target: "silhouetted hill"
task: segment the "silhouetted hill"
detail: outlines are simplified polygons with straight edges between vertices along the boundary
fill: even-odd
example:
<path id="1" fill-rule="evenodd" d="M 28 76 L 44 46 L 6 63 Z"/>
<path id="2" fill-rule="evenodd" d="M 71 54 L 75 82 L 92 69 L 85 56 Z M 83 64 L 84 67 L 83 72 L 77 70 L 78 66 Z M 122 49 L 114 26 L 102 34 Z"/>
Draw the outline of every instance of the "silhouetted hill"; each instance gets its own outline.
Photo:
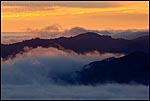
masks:
<path id="1" fill-rule="evenodd" d="M 87 84 L 94 84 L 111 82 L 120 83 L 124 83 L 126 84 L 134 82 L 142 84 L 149 84 L 149 54 L 148 54 L 141 52 L 135 52 L 120 58 L 113 58 L 107 59 L 100 61 L 93 62 L 89 64 L 84 66 L 82 70 L 77 72 L 73 74 L 70 74 L 73 76 L 69 76 L 73 78 L 69 79 L 68 78 L 68 82 L 72 83 Z"/>
<path id="2" fill-rule="evenodd" d="M 114 39 L 109 36 L 102 36 L 98 34 L 91 32 L 87 32 L 89 33 L 84 33 L 73 37 L 67 38 L 61 38 L 50 40 L 53 42 L 51 43 L 56 43 L 60 45 L 65 49 L 69 49 L 74 51 L 78 53 L 83 53 L 92 51 L 96 50 L 100 52 L 104 52 L 121 53 L 129 53 L 135 51 L 143 51 L 148 52 L 149 50 L 149 36 L 144 36 L 148 38 L 146 39 L 141 41 L 140 39 L 139 41 L 133 40 L 118 39 Z"/>
<path id="3" fill-rule="evenodd" d="M 20 42 L 12 44 L 7 45 L 1 44 L 1 56 L 2 58 L 6 58 L 10 56 L 14 56 L 18 53 L 25 50 L 23 50 L 25 46 L 33 48 L 37 48 L 39 46 L 46 48 L 49 47 L 53 47 L 60 48 L 60 46 L 66 49 L 72 50 L 78 53 L 83 53 L 98 50 L 96 51 L 103 52 L 120 53 L 129 53 L 135 51 L 141 51 L 148 52 L 149 50 L 149 36 L 145 36 L 144 40 L 143 37 L 131 40 L 119 39 L 114 39 L 109 36 L 103 36 L 92 32 L 88 32 L 86 33 L 80 34 L 76 36 L 67 38 L 63 37 L 58 38 L 54 39 L 41 39 L 37 38 L 35 39 L 27 40 Z"/>

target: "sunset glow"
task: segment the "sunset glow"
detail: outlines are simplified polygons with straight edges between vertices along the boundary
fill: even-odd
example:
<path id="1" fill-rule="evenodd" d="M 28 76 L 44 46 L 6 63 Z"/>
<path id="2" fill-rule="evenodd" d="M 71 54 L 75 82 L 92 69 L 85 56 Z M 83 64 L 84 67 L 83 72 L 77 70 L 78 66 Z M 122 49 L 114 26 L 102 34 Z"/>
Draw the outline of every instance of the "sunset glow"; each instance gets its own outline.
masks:
<path id="1" fill-rule="evenodd" d="M 69 100 L 119 100 L 149 100 L 149 94 L 149 42 L 149 1 L 2 1 L 1 4 L 1 68 L 1 99 L 4 100 Z"/>
<path id="2" fill-rule="evenodd" d="M 2 10 L 2 15 L 1 13 L 2 21 L 2 32 L 20 32 L 25 31 L 26 28 L 31 28 L 36 29 L 41 28 L 54 24 L 58 24 L 62 26 L 65 29 L 72 28 L 70 27 L 78 26 L 90 29 L 100 29 L 98 30 L 107 29 L 148 29 L 149 25 L 149 6 L 147 1 L 139 2 L 108 2 L 100 1 L 80 2 L 76 2 L 72 1 L 72 2 L 67 1 L 59 2 L 54 1 L 50 2 L 33 2 L 25 1 L 27 2 L 11 1 L 7 2 L 3 1 L 1 6 Z"/>

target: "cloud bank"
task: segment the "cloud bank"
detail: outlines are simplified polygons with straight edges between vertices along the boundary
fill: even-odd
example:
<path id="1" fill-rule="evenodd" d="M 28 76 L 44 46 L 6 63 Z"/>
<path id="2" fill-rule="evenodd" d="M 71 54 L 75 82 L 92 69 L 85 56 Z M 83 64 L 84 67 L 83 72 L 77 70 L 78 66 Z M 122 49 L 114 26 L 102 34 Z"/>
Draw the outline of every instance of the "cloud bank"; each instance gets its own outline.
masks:
<path id="1" fill-rule="evenodd" d="M 86 55 L 81 55 L 71 51 L 66 50 L 66 51 L 59 50 L 54 48 L 43 48 L 39 47 L 35 49 L 30 49 L 26 47 L 25 50 L 31 50 L 27 52 L 22 54 L 17 54 L 16 58 L 10 59 L 5 61 L 1 60 L 1 66 L 2 79 L 1 84 L 2 84 L 1 88 L 2 96 L 1 94 L 2 99 L 12 99 L 19 100 L 24 99 L 29 100 L 34 99 L 38 100 L 40 99 L 44 100 L 51 99 L 85 99 L 136 99 L 149 99 L 149 89 L 148 91 L 149 86 L 139 85 L 138 84 L 134 85 L 114 84 L 116 83 L 93 86 L 77 85 L 66 85 L 65 82 L 58 78 L 61 75 L 65 75 L 73 71 L 79 70 L 86 64 L 93 61 L 101 60 L 105 58 L 112 57 L 119 57 L 123 55 L 121 54 L 112 54 L 110 53 L 102 54 L 96 51 L 94 52 L 84 54 Z M 57 79 L 57 84 L 55 81 L 56 77 Z"/>
<path id="2" fill-rule="evenodd" d="M 53 100 L 72 100 L 76 99 L 77 100 L 148 100 L 149 98 L 149 86 L 137 85 L 128 85 L 110 84 L 105 84 L 107 85 L 91 86 L 86 86 L 82 85 L 78 86 L 69 86 L 51 85 L 29 85 L 15 86 L 9 85 L 0 87 L 2 88 L 2 93 L 1 98 L 7 100 L 5 99 L 26 100 Z"/>
<path id="3" fill-rule="evenodd" d="M 42 28 L 38 29 L 27 28 L 23 30 L 26 32 L 12 32 L 6 33 L 8 32 L 0 33 L 2 34 L 1 39 L 3 44 L 8 44 L 13 43 L 20 42 L 24 40 L 27 40 L 38 37 L 44 39 L 52 39 L 62 37 L 72 37 L 78 35 L 82 33 L 90 32 L 94 32 L 101 35 L 107 35 L 112 37 L 113 38 L 133 39 L 136 38 L 143 36 L 149 35 L 149 30 L 142 30 L 138 29 L 140 30 L 135 29 L 131 30 L 95 30 L 87 29 L 82 27 L 76 26 L 69 29 L 64 29 L 61 25 L 57 24 L 51 24 L 53 25 L 46 26 Z"/>
<path id="4" fill-rule="evenodd" d="M 124 55 L 122 54 L 114 54 L 108 53 L 102 54 L 96 51 L 89 53 L 84 54 L 86 55 L 81 55 L 76 53 L 72 51 L 66 50 L 66 51 L 55 49 L 57 48 L 43 48 L 39 47 L 35 49 L 31 49 L 26 48 L 26 50 L 30 50 L 30 51 L 21 54 L 17 54 L 16 57 L 16 58 L 11 59 L 11 58 L 5 61 L 2 58 L 2 64 L 1 62 L 2 68 L 1 67 L 2 73 L 2 84 L 24 84 L 45 83 L 49 83 L 53 82 L 53 78 L 56 78 L 60 76 L 61 75 L 65 75 L 72 72 L 79 70 L 86 64 L 93 61 L 100 60 L 110 57 L 119 57 Z"/>

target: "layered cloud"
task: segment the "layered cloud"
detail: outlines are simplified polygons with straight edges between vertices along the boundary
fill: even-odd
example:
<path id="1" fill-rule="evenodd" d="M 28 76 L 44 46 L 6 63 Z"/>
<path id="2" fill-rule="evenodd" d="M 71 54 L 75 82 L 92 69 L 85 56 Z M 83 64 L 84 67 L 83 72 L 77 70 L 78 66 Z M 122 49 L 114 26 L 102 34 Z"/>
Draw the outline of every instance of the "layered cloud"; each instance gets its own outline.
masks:
<path id="1" fill-rule="evenodd" d="M 20 54 L 16 55 L 16 58 L 10 59 L 9 59 L 5 61 L 2 58 L 2 69 L 1 67 L 2 75 L 2 84 L 22 84 L 47 83 L 51 83 L 53 82 L 53 78 L 57 77 L 60 75 L 65 75 L 68 73 L 70 73 L 81 69 L 84 65 L 93 61 L 100 60 L 101 60 L 108 57 L 119 57 L 124 55 L 122 54 L 114 54 L 108 53 L 102 54 L 98 52 L 94 51 L 96 52 L 87 53 L 84 55 L 80 55 L 71 51 L 64 51 L 53 48 L 47 48 L 49 49 L 44 48 L 30 49 L 26 47 L 25 49 L 30 51 Z"/>
<path id="2" fill-rule="evenodd" d="M 45 2 L 39 1 L 38 2 L 32 1 L 25 2 L 23 1 L 3 1 L 2 4 L 2 10 L 4 14 L 2 17 L 6 18 L 9 17 L 17 17 L 32 16 L 36 16 L 56 15 L 73 14 L 84 14 L 88 13 L 105 12 L 114 12 L 118 11 L 123 12 L 121 11 L 130 12 L 137 10 L 133 7 L 141 6 L 140 3 L 142 3 L 142 7 L 146 6 L 146 7 L 148 6 L 146 2 L 118 2 L 112 1 L 108 2 L 100 1 L 102 2 L 98 1 L 93 2 L 91 1 L 81 1 L 77 2 L 71 1 L 72 2 L 64 1 L 60 2 L 50 1 L 52 2 L 46 1 Z M 12 14 L 13 13 L 17 15 L 15 16 L 11 15 L 13 16 L 6 15 L 4 15 L 8 13 L 8 14 Z M 51 13 L 47 14 L 45 11 L 52 11 Z M 139 7 L 140 9 L 147 10 L 145 9 Z M 35 13 L 39 13 L 40 11 L 40 15 L 39 15 Z M 46 13 L 46 14 L 43 15 L 43 13 Z M 62 11 L 66 10 L 65 11 L 65 12 Z M 27 13 L 22 13 L 25 12 Z M 32 14 L 29 13 L 31 12 Z"/>
<path id="3" fill-rule="evenodd" d="M 51 24 L 53 25 L 49 25 L 42 28 L 36 29 L 31 28 L 29 27 L 23 30 L 26 32 L 7 32 L 1 33 L 1 39 L 3 44 L 8 44 L 13 43 L 20 42 L 24 40 L 28 40 L 30 39 L 40 37 L 38 38 L 51 39 L 61 37 L 69 37 L 78 35 L 83 33 L 90 32 L 94 32 L 101 35 L 107 35 L 112 37 L 113 38 L 133 39 L 136 38 L 143 36 L 149 35 L 149 30 L 136 29 L 128 30 L 97 30 L 96 29 L 94 30 L 89 29 L 77 26 L 73 27 L 69 29 L 66 29 L 61 26 L 62 25 L 56 24 Z"/>
<path id="4" fill-rule="evenodd" d="M 148 100 L 149 98 L 149 86 L 137 85 L 129 85 L 111 84 L 105 84 L 107 85 L 91 86 L 86 86 L 82 85 L 78 86 L 69 86 L 51 85 L 27 85 L 17 86 L 11 85 L 3 86 L 3 84 L 1 88 L 2 90 L 2 96 L 1 94 L 2 99 L 15 99 L 22 100 L 20 99 L 33 100 L 73 100 L 113 100 Z"/>
<path id="5" fill-rule="evenodd" d="M 53 6 L 59 6 L 74 7 L 91 7 L 96 8 L 94 7 L 98 8 L 111 7 L 117 7 L 121 5 L 121 3 L 117 2 L 119 3 L 115 2 L 107 2 L 101 1 L 103 2 L 94 1 L 96 2 L 88 1 L 81 1 L 77 2 L 73 1 L 60 1 L 62 2 L 50 1 L 52 2 L 47 1 L 43 2 L 44 1 L 37 1 L 39 2 L 35 1 L 31 1 L 27 2 L 21 1 L 17 2 L 19 1 L 15 1 L 13 2 L 8 1 L 6 2 L 2 2 L 2 5 L 5 6 L 21 6 L 34 7 L 38 6 L 38 7 Z"/>
<path id="6" fill-rule="evenodd" d="M 29 27 L 29 26 L 34 29 L 42 27 L 40 25 L 46 26 L 57 23 L 62 25 L 65 28 L 70 28 L 74 26 L 80 26 L 90 29 L 88 28 L 95 29 L 93 28 L 100 29 L 105 29 L 109 28 L 114 29 L 128 29 L 137 28 L 148 29 L 148 21 L 149 9 L 148 2 L 130 2 L 120 2 L 113 2 L 95 1 L 87 2 L 81 1 L 77 2 L 71 1 L 70 2 L 64 1 L 54 2 L 56 1 L 49 1 L 41 2 L 29 1 L 25 2 L 21 1 L 11 1 L 5 2 L 5 0 L 2 4 L 2 27 L 3 32 L 17 32 L 21 31 L 25 28 Z"/>
<path id="7" fill-rule="evenodd" d="M 149 89 L 148 91 L 149 86 L 140 85 L 136 84 L 128 85 L 111 83 L 113 84 L 106 84 L 94 86 L 76 85 L 69 85 L 67 84 L 62 80 L 58 78 L 62 75 L 65 76 L 65 75 L 74 71 L 80 70 L 83 66 L 84 65 L 93 61 L 98 61 L 108 57 L 119 57 L 124 55 L 122 54 L 114 54 L 108 53 L 102 54 L 98 52 L 94 51 L 96 52 L 87 53 L 84 55 L 80 55 L 68 50 L 64 51 L 53 48 L 44 49 L 44 48 L 39 47 L 36 49 L 31 49 L 27 47 L 26 46 L 25 50 L 31 50 L 25 53 L 19 54 L 15 58 L 7 60 L 1 60 L 1 74 L 2 78 L 1 85 L 2 83 L 1 90 L 1 98 L 4 99 L 20 99 L 18 100 L 25 99 L 37 99 L 35 100 L 44 99 L 98 99 L 132 99 L 149 99 Z M 57 78 L 57 84 L 55 81 Z"/>

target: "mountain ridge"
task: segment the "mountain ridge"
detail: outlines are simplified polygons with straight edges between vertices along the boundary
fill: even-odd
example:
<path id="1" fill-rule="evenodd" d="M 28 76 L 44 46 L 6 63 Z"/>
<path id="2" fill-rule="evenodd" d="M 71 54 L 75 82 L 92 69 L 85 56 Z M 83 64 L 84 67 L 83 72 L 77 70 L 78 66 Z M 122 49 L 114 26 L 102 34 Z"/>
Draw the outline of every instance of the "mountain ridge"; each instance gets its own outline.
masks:
<path id="1" fill-rule="evenodd" d="M 82 69 L 71 74 L 67 77 L 71 77 L 70 78 L 66 80 L 68 82 L 72 84 L 78 84 L 93 85 L 106 83 L 111 82 L 125 84 L 133 83 L 134 82 L 136 84 L 141 84 L 148 85 L 149 83 L 149 54 L 143 52 L 137 51 L 119 58 L 113 58 L 108 61 L 105 61 L 105 59 L 100 61 L 95 61 L 83 66 L 83 68 Z"/>
<path id="2" fill-rule="evenodd" d="M 44 47 L 42 48 L 54 47 L 59 49 L 59 45 L 60 46 L 67 50 L 73 50 L 74 52 L 83 54 L 87 52 L 95 51 L 96 50 L 103 53 L 103 52 L 120 53 L 128 53 L 134 51 L 144 51 L 148 52 L 149 48 L 149 42 L 148 44 L 149 38 L 148 36 L 144 36 L 148 38 L 144 40 L 140 38 L 135 40 L 133 39 L 134 40 L 118 39 L 114 39 L 110 36 L 102 35 L 100 35 L 96 33 L 90 32 L 86 32 L 88 33 L 82 33 L 76 36 L 67 38 L 65 37 L 61 37 L 53 39 L 43 39 L 37 38 L 29 40 L 24 40 L 24 41 L 12 44 L 1 44 L 1 56 L 2 58 L 6 58 L 12 55 L 14 55 L 22 51 L 24 51 L 24 47 L 28 46 L 26 47 L 36 48 L 39 46 Z"/>

